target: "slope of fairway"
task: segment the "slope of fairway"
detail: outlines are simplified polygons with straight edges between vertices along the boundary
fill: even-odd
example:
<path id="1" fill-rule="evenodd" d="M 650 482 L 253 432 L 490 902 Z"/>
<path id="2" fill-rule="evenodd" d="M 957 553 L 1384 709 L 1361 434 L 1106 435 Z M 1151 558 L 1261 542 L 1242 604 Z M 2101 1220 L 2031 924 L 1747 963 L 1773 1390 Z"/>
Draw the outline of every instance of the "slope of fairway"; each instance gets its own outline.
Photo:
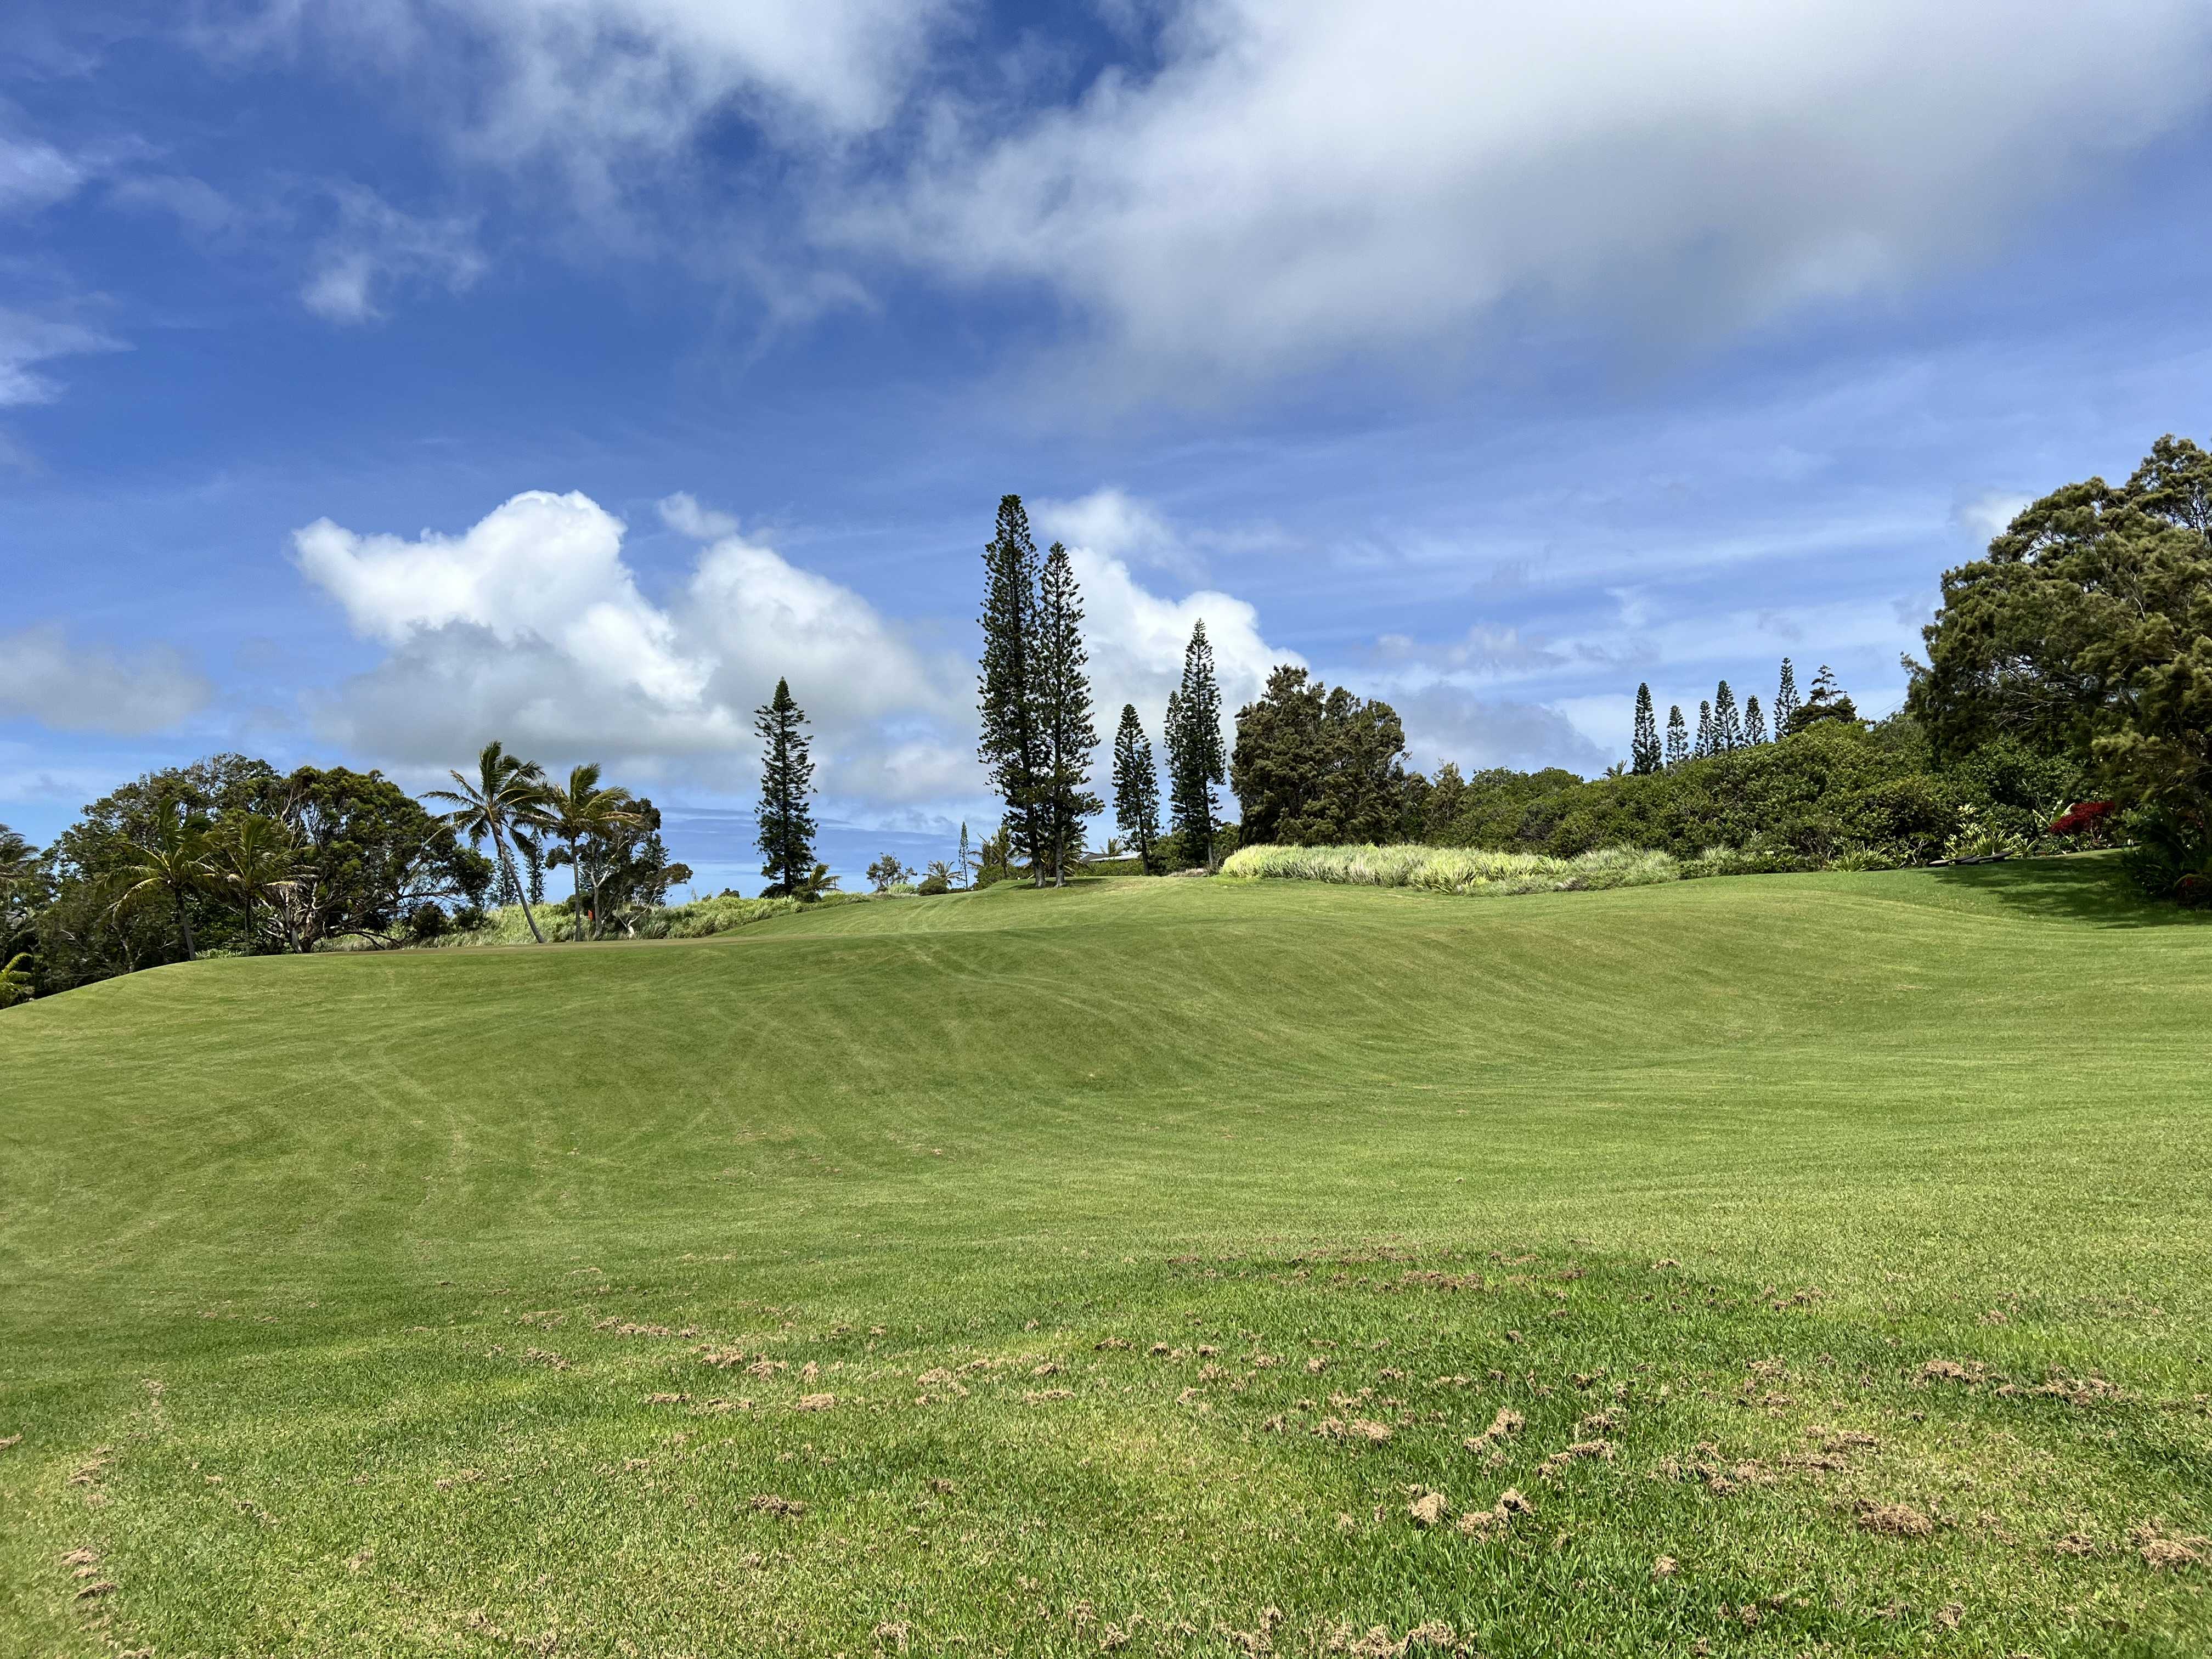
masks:
<path id="1" fill-rule="evenodd" d="M 1950 871 L 1711 881 L 1606 893 L 1480 900 L 1292 884 L 1128 880 L 841 907 L 695 942 L 221 961 L 153 971 L 0 1014 L 0 1651 L 102 1654 L 1400 1651 L 1692 1651 L 2194 1652 L 2210 1644 L 2212 1261 L 2212 932 L 2128 900 L 2106 859 Z"/>

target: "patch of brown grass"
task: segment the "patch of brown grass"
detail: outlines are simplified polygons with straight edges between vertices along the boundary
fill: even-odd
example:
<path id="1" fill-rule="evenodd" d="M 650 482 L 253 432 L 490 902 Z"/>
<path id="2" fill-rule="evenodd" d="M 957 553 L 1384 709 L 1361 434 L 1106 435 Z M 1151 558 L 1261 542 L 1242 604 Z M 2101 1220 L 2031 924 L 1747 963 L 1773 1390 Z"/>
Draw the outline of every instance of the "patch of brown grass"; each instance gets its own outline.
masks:
<path id="1" fill-rule="evenodd" d="M 1905 1538 L 1925 1538 L 1934 1534 L 1936 1525 L 1929 1516 L 1915 1508 L 1903 1504 L 1876 1504 L 1862 1501 L 1856 1519 L 1862 1529 L 1885 1535 Z"/>

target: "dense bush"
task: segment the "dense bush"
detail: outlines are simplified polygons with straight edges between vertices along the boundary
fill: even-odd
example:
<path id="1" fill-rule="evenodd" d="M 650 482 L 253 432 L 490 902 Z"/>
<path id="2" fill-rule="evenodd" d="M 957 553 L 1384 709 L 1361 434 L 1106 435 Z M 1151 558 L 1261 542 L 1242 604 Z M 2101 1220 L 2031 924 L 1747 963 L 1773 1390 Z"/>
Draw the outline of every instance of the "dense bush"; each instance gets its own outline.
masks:
<path id="1" fill-rule="evenodd" d="M 1448 774 L 1432 786 L 1425 817 L 1428 839 L 1437 843 L 1573 857 L 1601 847 L 1642 847 L 1694 861 L 1722 848 L 1739 854 L 1735 867 L 1785 870 L 1826 867 L 1846 859 L 1856 864 L 1923 862 L 1938 856 L 1960 827 L 1962 810 L 1972 808 L 2004 836 L 2041 835 L 2057 803 L 2081 787 L 2079 768 L 2069 759 L 2037 754 L 2011 738 L 1997 738 L 1939 769 L 1914 723 L 1900 716 L 1870 727 L 1844 720 L 1819 721 L 1786 739 L 1679 764 L 1655 773 L 1582 781 L 1565 772 Z"/>
<path id="2" fill-rule="evenodd" d="M 1446 848 L 1403 844 L 1320 847 L 1251 846 L 1232 854 L 1221 868 L 1224 876 L 1304 880 L 1418 889 L 1449 893 L 1510 894 L 1590 890 L 1664 883 L 1680 878 L 1678 862 L 1666 854 L 1618 848 L 1587 853 L 1571 859 L 1480 849 Z"/>

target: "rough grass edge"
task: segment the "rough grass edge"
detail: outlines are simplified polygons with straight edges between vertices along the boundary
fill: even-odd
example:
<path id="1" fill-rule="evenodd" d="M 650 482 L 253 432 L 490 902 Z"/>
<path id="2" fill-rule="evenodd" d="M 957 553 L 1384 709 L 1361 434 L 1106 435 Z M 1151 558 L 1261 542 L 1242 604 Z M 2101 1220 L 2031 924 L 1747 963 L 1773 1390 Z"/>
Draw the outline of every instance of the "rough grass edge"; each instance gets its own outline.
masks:
<path id="1" fill-rule="evenodd" d="M 653 909 L 611 927 L 605 939 L 693 939 L 726 933 L 779 916 L 837 904 L 876 902 L 896 895 L 831 892 L 807 903 L 787 897 L 747 898 L 728 894 Z M 483 927 L 423 941 L 422 948 L 462 948 L 529 944 L 532 939 L 520 906 L 505 906 L 490 910 Z M 537 918 L 548 942 L 572 942 L 583 935 L 577 916 L 556 905 L 538 908 Z"/>

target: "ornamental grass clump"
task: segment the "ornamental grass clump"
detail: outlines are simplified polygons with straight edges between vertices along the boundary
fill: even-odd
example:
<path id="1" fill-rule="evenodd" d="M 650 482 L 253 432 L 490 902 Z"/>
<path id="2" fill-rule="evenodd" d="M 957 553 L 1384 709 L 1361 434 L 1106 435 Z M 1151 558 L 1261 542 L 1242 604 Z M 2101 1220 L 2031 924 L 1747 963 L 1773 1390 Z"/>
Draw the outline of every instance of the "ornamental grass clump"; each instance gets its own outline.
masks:
<path id="1" fill-rule="evenodd" d="M 1260 845 L 1240 848 L 1224 861 L 1224 876 L 1412 888 L 1454 894 L 1510 894 L 1596 890 L 1666 883 L 1679 878 L 1679 866 L 1668 854 L 1626 848 L 1601 849 L 1568 858 L 1480 849 L 1398 845 L 1296 847 Z"/>

